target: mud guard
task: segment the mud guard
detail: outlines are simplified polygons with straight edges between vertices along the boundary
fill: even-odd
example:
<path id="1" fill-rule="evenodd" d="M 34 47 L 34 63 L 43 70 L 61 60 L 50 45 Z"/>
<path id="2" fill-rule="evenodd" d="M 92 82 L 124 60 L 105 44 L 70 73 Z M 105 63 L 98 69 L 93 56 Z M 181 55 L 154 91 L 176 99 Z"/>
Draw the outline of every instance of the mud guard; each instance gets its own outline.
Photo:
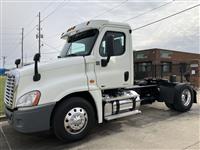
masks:
<path id="1" fill-rule="evenodd" d="M 159 85 L 160 93 L 159 99 L 158 101 L 166 102 L 172 104 L 174 100 L 174 98 L 177 92 L 179 92 L 181 87 L 185 85 L 186 85 L 190 86 L 191 90 L 192 90 L 194 95 L 193 94 L 194 98 L 194 103 L 197 103 L 197 93 L 189 84 L 185 83 L 172 83 L 168 82 L 168 83 L 161 84 Z"/>

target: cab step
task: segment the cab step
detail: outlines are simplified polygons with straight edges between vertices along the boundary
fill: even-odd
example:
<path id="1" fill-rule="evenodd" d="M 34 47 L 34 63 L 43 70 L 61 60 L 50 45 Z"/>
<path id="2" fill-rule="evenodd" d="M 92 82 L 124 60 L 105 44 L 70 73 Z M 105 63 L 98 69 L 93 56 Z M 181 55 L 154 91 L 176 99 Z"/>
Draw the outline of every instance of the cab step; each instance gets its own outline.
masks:
<path id="1" fill-rule="evenodd" d="M 120 118 L 133 115 L 139 114 L 142 112 L 139 110 L 133 110 L 133 111 L 122 113 L 117 114 L 108 116 L 107 115 L 104 119 L 108 121 L 111 120 Z"/>

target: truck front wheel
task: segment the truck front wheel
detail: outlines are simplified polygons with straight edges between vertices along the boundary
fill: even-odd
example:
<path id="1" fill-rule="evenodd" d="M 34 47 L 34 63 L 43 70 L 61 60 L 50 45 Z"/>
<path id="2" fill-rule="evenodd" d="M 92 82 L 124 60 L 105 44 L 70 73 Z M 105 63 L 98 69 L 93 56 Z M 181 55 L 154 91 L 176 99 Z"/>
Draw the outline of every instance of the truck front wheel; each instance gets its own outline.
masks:
<path id="1" fill-rule="evenodd" d="M 174 105 L 174 104 L 169 103 L 165 102 L 165 104 L 169 109 L 174 110 L 175 110 Z"/>
<path id="2" fill-rule="evenodd" d="M 72 97 L 68 99 L 60 104 L 56 109 L 53 119 L 53 129 L 56 136 L 63 141 L 75 141 L 81 139 L 86 136 L 93 125 L 95 120 L 93 107 L 92 106 L 89 102 L 82 98 L 78 97 Z"/>

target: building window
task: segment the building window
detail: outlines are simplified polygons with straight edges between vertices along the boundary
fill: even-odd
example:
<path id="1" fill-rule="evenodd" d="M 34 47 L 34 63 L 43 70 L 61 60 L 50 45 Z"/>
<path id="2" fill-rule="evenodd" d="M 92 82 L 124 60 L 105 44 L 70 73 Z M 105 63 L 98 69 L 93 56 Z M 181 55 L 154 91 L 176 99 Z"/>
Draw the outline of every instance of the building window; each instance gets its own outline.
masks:
<path id="1" fill-rule="evenodd" d="M 170 62 L 162 62 L 161 64 L 162 68 L 162 72 L 167 73 L 171 72 L 172 68 L 172 63 Z"/>
<path id="2" fill-rule="evenodd" d="M 147 55 L 143 52 L 136 52 L 135 57 L 137 59 L 146 59 L 147 57 Z"/>
<path id="3" fill-rule="evenodd" d="M 150 72 L 151 70 L 152 63 L 150 62 L 145 62 L 141 63 L 137 63 L 136 66 L 138 72 Z"/>

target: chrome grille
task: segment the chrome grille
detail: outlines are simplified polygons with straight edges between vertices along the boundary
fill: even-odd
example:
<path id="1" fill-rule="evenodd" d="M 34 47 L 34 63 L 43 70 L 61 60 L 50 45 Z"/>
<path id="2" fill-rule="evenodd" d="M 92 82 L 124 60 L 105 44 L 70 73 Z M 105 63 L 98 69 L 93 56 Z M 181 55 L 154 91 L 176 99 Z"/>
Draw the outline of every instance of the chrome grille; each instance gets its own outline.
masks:
<path id="1" fill-rule="evenodd" d="M 6 86 L 5 87 L 4 102 L 8 108 L 9 107 L 12 108 L 14 97 L 15 80 L 15 76 L 10 74 L 7 74 Z"/>

